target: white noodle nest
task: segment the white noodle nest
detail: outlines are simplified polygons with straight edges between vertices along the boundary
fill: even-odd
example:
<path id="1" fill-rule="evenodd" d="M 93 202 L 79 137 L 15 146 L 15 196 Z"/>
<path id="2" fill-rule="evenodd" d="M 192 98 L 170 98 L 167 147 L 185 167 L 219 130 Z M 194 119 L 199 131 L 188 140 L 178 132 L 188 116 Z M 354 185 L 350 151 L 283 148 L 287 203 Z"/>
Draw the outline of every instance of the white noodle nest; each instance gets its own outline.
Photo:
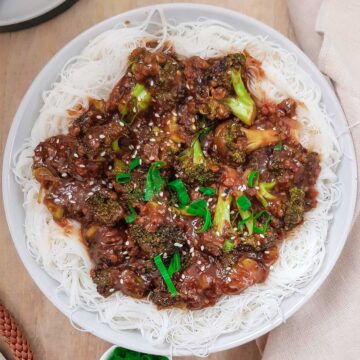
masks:
<path id="1" fill-rule="evenodd" d="M 255 37 L 234 29 L 221 22 L 205 19 L 176 25 L 167 21 L 160 12 L 160 21 L 155 23 L 151 14 L 144 23 L 132 27 L 121 26 L 103 33 L 92 40 L 80 54 L 67 62 L 57 80 L 43 95 L 44 104 L 31 132 L 31 136 L 17 157 L 14 171 L 24 192 L 25 223 L 28 250 L 47 273 L 59 282 L 59 292 L 65 293 L 73 309 L 84 309 L 98 314 L 100 320 L 115 330 L 137 329 L 149 341 L 154 344 L 169 343 L 173 350 L 186 350 L 198 355 L 206 355 L 209 348 L 220 335 L 236 331 L 240 337 L 271 321 L 282 312 L 280 306 L 284 299 L 299 291 L 311 281 L 321 266 L 324 258 L 327 233 L 331 217 L 330 210 L 340 198 L 340 188 L 334 171 L 340 160 L 340 151 L 331 127 L 331 121 L 322 104 L 320 90 L 298 65 L 295 56 L 262 37 Z M 106 99 L 116 82 L 124 75 L 127 68 L 127 57 L 134 48 L 144 45 L 144 39 L 154 39 L 159 41 L 159 47 L 167 40 L 174 45 L 176 52 L 184 56 L 212 57 L 246 49 L 262 63 L 268 80 L 258 83 L 269 99 L 279 102 L 289 96 L 303 102 L 304 106 L 299 108 L 297 116 L 302 124 L 301 142 L 322 154 L 321 171 L 317 186 L 319 192 L 317 208 L 307 214 L 305 223 L 281 245 L 279 258 L 265 283 L 252 286 L 240 295 L 223 297 L 215 306 L 198 311 L 188 311 L 173 309 L 159 311 L 148 300 L 136 300 L 117 293 L 105 299 L 98 294 L 89 273 L 92 264 L 86 251 L 79 241 L 77 230 L 67 236 L 54 221 L 44 205 L 37 202 L 39 187 L 31 172 L 33 149 L 41 141 L 50 136 L 66 133 L 70 122 L 67 111 L 80 103 L 86 109 L 89 97 Z M 78 224 L 74 223 L 74 228 L 78 230 Z"/>

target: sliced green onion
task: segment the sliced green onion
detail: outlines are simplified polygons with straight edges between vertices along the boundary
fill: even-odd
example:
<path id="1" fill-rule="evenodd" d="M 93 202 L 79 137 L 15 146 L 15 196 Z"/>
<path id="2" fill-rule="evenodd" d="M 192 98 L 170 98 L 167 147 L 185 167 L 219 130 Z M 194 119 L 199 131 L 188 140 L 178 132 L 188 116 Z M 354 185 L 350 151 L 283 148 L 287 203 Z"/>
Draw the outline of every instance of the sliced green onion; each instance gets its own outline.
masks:
<path id="1" fill-rule="evenodd" d="M 144 197 L 145 201 L 149 201 L 152 200 L 153 196 L 158 194 L 165 184 L 165 180 L 161 177 L 159 168 L 160 169 L 164 164 L 165 163 L 161 161 L 157 161 L 157 162 L 152 163 L 148 171 L 146 178 L 145 192 L 145 196 Z"/>
<path id="2" fill-rule="evenodd" d="M 116 347 L 107 359 L 108 360 L 169 360 L 169 358 L 164 356 L 154 355 L 147 354 L 119 347 Z"/>
<path id="3" fill-rule="evenodd" d="M 167 184 L 169 187 L 176 192 L 178 199 L 180 208 L 182 208 L 188 204 L 189 204 L 190 200 L 190 198 L 187 192 L 186 186 L 185 185 L 182 180 L 178 179 L 177 179 Z"/>
<path id="4" fill-rule="evenodd" d="M 282 144 L 278 144 L 274 146 L 274 150 L 277 151 L 282 150 L 283 149 L 283 145 Z"/>
<path id="5" fill-rule="evenodd" d="M 146 110 L 149 105 L 151 101 L 151 95 L 147 90 L 144 85 L 137 83 L 134 87 L 131 93 L 132 96 L 136 98 L 136 106 L 138 111 Z"/>
<path id="6" fill-rule="evenodd" d="M 234 242 L 230 240 L 225 240 L 224 244 L 223 245 L 223 250 L 224 252 L 228 252 L 232 251 L 235 247 Z"/>
<path id="7" fill-rule="evenodd" d="M 251 207 L 251 202 L 247 196 L 246 195 L 242 195 L 236 200 L 237 204 L 241 210 L 246 211 Z"/>
<path id="8" fill-rule="evenodd" d="M 171 296 L 175 296 L 177 295 L 177 291 L 174 285 L 166 268 L 162 260 L 160 255 L 156 255 L 154 259 L 155 264 L 157 267 L 166 284 L 171 295 Z"/>
<path id="9" fill-rule="evenodd" d="M 210 211 L 207 206 L 205 209 L 205 216 L 203 217 L 204 221 L 204 223 L 201 229 L 199 229 L 198 233 L 202 233 L 206 231 L 210 228 L 211 228 L 212 224 L 211 215 Z"/>
<path id="10" fill-rule="evenodd" d="M 204 223 L 201 229 L 199 229 L 198 233 L 200 233 L 204 232 L 209 229 L 212 225 L 211 216 L 211 214 L 206 201 L 202 199 L 200 199 L 191 203 L 186 210 L 187 214 L 193 216 L 199 216 L 203 218 L 204 222 Z"/>
<path id="11" fill-rule="evenodd" d="M 200 192 L 205 195 L 210 196 L 212 196 L 216 194 L 216 190 L 214 188 L 210 187 L 199 187 L 199 192 Z"/>
<path id="12" fill-rule="evenodd" d="M 116 182 L 118 182 L 120 184 L 124 184 L 129 182 L 131 177 L 129 173 L 119 173 L 115 175 Z"/>
<path id="13" fill-rule="evenodd" d="M 259 177 L 259 171 L 257 170 L 252 170 L 249 175 L 248 180 L 248 184 L 250 187 L 254 187 L 258 185 Z"/>
<path id="14" fill-rule="evenodd" d="M 111 145 L 112 149 L 115 153 L 119 153 L 121 149 L 120 149 L 118 141 L 118 139 L 114 141 L 113 141 Z"/>
<path id="15" fill-rule="evenodd" d="M 140 158 L 136 158 L 130 162 L 129 167 L 130 173 L 133 170 L 141 164 L 141 160 Z"/>
<path id="16" fill-rule="evenodd" d="M 268 225 L 271 220 L 271 216 L 270 215 L 267 211 L 263 210 L 262 210 L 254 216 L 254 223 L 253 227 L 254 233 L 263 234 L 266 232 L 267 228 Z M 264 215 L 266 219 L 264 224 L 262 228 L 257 227 L 256 224 L 256 220 Z"/>
<path id="17" fill-rule="evenodd" d="M 181 270 L 181 266 L 180 253 L 178 252 L 176 252 L 172 258 L 169 266 L 167 271 L 168 271 L 169 276 L 172 277 L 173 274 L 180 271 Z"/>
<path id="18" fill-rule="evenodd" d="M 187 209 L 188 214 L 191 215 L 199 216 L 203 216 L 205 212 L 204 213 L 204 208 L 207 207 L 207 202 L 203 199 L 199 199 L 192 202 Z"/>
<path id="19" fill-rule="evenodd" d="M 126 217 L 125 218 L 126 223 L 130 223 L 134 222 L 137 216 L 137 214 L 134 208 L 129 204 L 128 203 L 128 207 L 130 211 L 130 215 Z"/>

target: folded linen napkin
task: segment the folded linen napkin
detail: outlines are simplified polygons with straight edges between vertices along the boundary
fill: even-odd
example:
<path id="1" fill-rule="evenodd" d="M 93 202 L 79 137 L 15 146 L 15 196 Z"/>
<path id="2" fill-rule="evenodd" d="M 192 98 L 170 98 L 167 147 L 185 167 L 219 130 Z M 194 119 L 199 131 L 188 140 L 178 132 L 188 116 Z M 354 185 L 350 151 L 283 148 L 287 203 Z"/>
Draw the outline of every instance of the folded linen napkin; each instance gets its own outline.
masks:
<path id="1" fill-rule="evenodd" d="M 343 360 L 360 360 L 360 241 L 359 237 L 360 231 L 359 201 L 358 200 L 352 229 L 342 254 L 331 274 L 323 285 L 306 305 L 285 323 L 270 333 L 267 338 L 262 338 L 258 343 L 263 355 L 261 360 Z M 355 145 L 359 172 L 360 155 L 360 0 L 288 0 L 288 8 L 299 44 L 325 75 L 331 79 L 344 110 Z"/>

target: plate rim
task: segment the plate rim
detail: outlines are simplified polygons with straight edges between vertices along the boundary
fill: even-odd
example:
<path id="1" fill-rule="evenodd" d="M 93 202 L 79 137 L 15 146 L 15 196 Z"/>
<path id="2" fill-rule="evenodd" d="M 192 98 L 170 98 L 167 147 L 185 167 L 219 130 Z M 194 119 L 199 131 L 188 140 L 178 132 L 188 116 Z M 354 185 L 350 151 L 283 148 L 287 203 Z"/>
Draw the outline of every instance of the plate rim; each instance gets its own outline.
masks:
<path id="1" fill-rule="evenodd" d="M 31 278 L 42 292 L 61 312 L 84 328 L 84 321 L 67 309 L 54 295 L 46 292 L 45 285 L 41 284 L 39 279 L 35 279 L 32 275 L 31 265 L 28 260 L 29 253 L 24 254 L 15 240 L 15 225 L 10 217 L 9 196 L 8 190 L 11 180 L 11 169 L 13 157 L 13 147 L 15 138 L 32 91 L 45 75 L 56 60 L 61 58 L 63 53 L 75 43 L 82 39 L 102 25 L 110 23 L 120 16 L 132 16 L 140 13 L 144 13 L 156 9 L 169 10 L 196 8 L 202 10 L 219 11 L 226 15 L 236 17 L 245 22 L 250 23 L 266 32 L 277 42 L 284 43 L 288 52 L 294 52 L 318 77 L 314 82 L 322 88 L 326 88 L 327 96 L 337 106 L 342 124 L 348 124 L 340 103 L 329 82 L 303 51 L 281 33 L 260 21 L 238 11 L 211 5 L 194 3 L 171 3 L 169 4 L 159 4 L 136 8 L 105 19 L 97 23 L 76 36 L 66 44 L 52 57 L 36 76 L 23 97 L 14 116 L 13 121 L 7 137 L 3 160 L 2 185 L 4 209 L 7 222 L 15 248 Z M 326 267 L 322 266 L 322 270 L 318 272 L 317 277 L 311 280 L 305 296 L 284 312 L 282 317 L 276 317 L 274 321 L 264 326 L 253 334 L 245 336 L 240 339 L 218 344 L 219 337 L 209 349 L 209 353 L 226 350 L 246 343 L 274 329 L 284 321 L 289 318 L 305 304 L 321 286 L 330 273 L 341 254 L 351 228 L 356 202 L 356 196 L 352 196 L 349 206 L 351 217 L 344 219 L 344 230 L 340 238 L 343 239 L 336 248 L 336 253 Z M 353 187 L 354 195 L 358 188 L 357 180 L 358 174 L 355 160 L 352 164 L 352 170 L 355 175 L 351 182 Z M 138 351 L 147 351 L 142 348 L 126 344 L 119 339 L 115 342 L 121 346 L 125 346 L 130 349 Z M 350 146 L 350 156 L 356 160 L 354 144 L 349 130 Z M 154 354 L 169 355 L 169 352 L 152 346 Z M 103 336 L 99 331 L 86 330 L 104 340 L 109 341 L 108 337 Z M 191 351 L 175 351 L 173 355 L 191 355 Z"/>

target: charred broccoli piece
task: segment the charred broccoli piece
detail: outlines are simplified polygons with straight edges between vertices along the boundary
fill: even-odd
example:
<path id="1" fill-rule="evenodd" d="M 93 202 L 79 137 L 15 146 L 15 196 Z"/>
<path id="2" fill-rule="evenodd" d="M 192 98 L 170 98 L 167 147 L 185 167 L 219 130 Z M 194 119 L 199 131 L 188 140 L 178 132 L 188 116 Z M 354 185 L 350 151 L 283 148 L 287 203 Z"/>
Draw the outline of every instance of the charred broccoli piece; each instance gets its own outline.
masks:
<path id="1" fill-rule="evenodd" d="M 88 198 L 86 202 L 89 206 L 91 214 L 94 220 L 102 224 L 109 225 L 113 224 L 118 221 L 122 218 L 124 213 L 122 208 L 117 200 L 113 199 L 109 193 L 105 192 L 99 191 Z"/>
<path id="2" fill-rule="evenodd" d="M 191 147 L 185 150 L 179 157 L 179 161 L 176 165 L 180 178 L 188 183 L 196 183 L 202 185 L 215 182 L 218 178 L 218 174 L 210 169 L 210 163 L 205 157 L 202 150 L 200 141 L 197 135 L 192 142 Z"/>
<path id="3" fill-rule="evenodd" d="M 286 229 L 291 229 L 303 221 L 304 215 L 305 193 L 303 189 L 296 187 L 292 187 L 289 192 L 290 197 L 286 206 L 285 215 L 284 220 Z"/>
<path id="4" fill-rule="evenodd" d="M 130 227 L 130 235 L 140 247 L 148 256 L 152 258 L 159 254 L 167 253 L 167 258 L 171 258 L 171 255 L 175 252 L 177 248 L 174 244 L 180 245 L 184 244 L 186 240 L 183 231 L 174 225 L 170 224 L 161 225 L 156 232 L 151 233 L 146 230 L 143 225 L 135 224 Z"/>
<path id="5" fill-rule="evenodd" d="M 236 96 L 234 97 L 229 97 L 226 99 L 226 103 L 230 108 L 233 114 L 237 117 L 244 123 L 249 126 L 253 124 L 256 114 L 256 108 L 255 103 L 248 92 L 242 80 L 241 74 L 241 70 L 232 70 L 230 74 L 231 78 L 231 82 L 235 92 Z"/>

